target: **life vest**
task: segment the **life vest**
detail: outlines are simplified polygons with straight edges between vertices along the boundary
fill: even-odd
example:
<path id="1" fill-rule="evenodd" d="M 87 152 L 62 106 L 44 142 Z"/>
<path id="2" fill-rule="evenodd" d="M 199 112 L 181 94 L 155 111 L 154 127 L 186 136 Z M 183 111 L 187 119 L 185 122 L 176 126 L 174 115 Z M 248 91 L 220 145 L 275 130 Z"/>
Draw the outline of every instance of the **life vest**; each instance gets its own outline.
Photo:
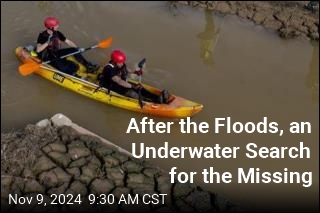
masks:
<path id="1" fill-rule="evenodd" d="M 53 33 L 53 36 L 48 46 L 48 49 L 55 51 L 61 48 L 61 42 L 58 36 L 58 34 L 55 30 Z"/>

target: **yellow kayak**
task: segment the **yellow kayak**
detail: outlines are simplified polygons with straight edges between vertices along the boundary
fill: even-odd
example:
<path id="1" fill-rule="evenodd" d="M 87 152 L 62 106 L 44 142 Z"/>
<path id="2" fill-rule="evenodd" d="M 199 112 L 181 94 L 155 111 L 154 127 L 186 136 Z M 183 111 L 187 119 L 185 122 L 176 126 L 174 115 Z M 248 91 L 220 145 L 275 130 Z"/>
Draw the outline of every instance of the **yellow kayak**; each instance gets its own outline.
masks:
<path id="1" fill-rule="evenodd" d="M 76 73 L 84 78 L 78 78 L 59 71 L 49 65 L 41 65 L 41 67 L 35 71 L 35 73 L 48 80 L 77 93 L 83 95 L 101 102 L 125 109 L 146 114 L 165 117 L 176 118 L 181 118 L 192 117 L 203 109 L 203 105 L 186 99 L 172 94 L 170 94 L 169 103 L 167 104 L 160 104 L 151 102 L 143 101 L 143 106 L 141 107 L 138 100 L 121 95 L 112 91 L 108 91 L 104 88 L 99 88 L 97 81 L 97 74 L 86 73 L 86 69 L 83 65 L 79 64 L 79 69 Z M 40 63 L 40 60 L 36 57 L 32 56 L 29 51 L 22 47 L 16 47 L 15 53 L 20 62 L 24 64 L 34 62 Z M 144 88 L 155 94 L 160 94 L 161 90 L 146 84 L 142 84 Z M 73 56 L 67 58 L 77 63 Z M 133 80 L 132 83 L 136 83 Z"/>

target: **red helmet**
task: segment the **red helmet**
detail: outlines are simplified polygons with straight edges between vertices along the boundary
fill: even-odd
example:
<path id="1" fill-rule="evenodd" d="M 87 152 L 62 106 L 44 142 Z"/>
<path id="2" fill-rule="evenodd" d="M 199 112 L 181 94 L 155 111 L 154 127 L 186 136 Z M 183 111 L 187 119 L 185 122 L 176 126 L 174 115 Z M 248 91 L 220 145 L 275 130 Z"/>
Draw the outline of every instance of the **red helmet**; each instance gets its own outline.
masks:
<path id="1" fill-rule="evenodd" d="M 124 53 L 122 51 L 118 50 L 114 50 L 113 52 L 112 50 L 111 56 L 111 60 L 115 62 L 116 63 L 124 63 L 126 61 L 126 57 Z"/>
<path id="2" fill-rule="evenodd" d="M 44 26 L 49 29 L 51 29 L 58 25 L 59 25 L 59 21 L 55 18 L 53 17 L 47 17 L 44 22 Z"/>

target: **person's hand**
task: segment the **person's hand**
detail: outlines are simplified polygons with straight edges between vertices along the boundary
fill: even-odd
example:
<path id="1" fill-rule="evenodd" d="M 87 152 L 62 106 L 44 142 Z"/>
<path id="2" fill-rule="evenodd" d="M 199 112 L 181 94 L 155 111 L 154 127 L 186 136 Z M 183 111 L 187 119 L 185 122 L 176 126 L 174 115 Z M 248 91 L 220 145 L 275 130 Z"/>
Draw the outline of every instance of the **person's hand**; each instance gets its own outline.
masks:
<path id="1" fill-rule="evenodd" d="M 53 34 L 50 34 L 47 41 L 48 45 L 50 43 L 53 37 Z"/>
<path id="2" fill-rule="evenodd" d="M 84 52 L 85 50 L 85 48 L 79 48 L 77 49 L 81 52 Z"/>
<path id="3" fill-rule="evenodd" d="M 138 90 L 142 89 L 142 85 L 139 83 L 134 85 L 133 84 L 132 88 Z"/>
<path id="4" fill-rule="evenodd" d="M 143 72 L 141 68 L 140 70 L 133 71 L 135 72 L 133 73 L 139 76 L 143 75 Z"/>

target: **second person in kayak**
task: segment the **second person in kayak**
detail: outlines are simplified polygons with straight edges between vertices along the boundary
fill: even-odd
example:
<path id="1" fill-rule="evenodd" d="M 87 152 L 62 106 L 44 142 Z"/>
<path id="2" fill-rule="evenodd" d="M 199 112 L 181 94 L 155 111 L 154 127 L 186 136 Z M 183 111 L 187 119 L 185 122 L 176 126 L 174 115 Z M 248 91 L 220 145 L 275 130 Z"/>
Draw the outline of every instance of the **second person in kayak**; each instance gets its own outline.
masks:
<path id="1" fill-rule="evenodd" d="M 110 91 L 111 90 L 118 93 L 135 99 L 139 99 L 139 90 L 143 99 L 149 101 L 157 103 L 168 103 L 169 95 L 168 90 L 163 90 L 160 96 L 152 93 L 143 88 L 140 84 L 132 84 L 126 81 L 129 73 L 133 73 L 139 76 L 142 75 L 142 70 L 133 71 L 127 68 L 125 63 L 126 59 L 126 55 L 122 51 L 118 50 L 114 50 L 111 54 L 111 59 L 107 65 L 104 68 L 99 79 L 99 85 L 106 88 Z"/>

